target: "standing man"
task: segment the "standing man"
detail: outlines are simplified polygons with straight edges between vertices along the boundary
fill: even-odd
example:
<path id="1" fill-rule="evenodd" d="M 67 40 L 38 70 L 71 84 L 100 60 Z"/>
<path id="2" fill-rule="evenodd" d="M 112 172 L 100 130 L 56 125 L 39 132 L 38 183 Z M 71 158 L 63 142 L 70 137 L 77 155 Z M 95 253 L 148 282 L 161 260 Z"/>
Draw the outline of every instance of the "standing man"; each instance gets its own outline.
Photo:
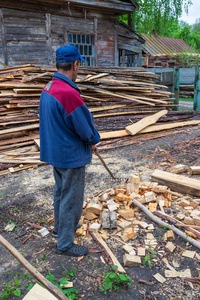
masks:
<path id="1" fill-rule="evenodd" d="M 54 74 L 52 79 L 43 89 L 40 100 L 40 160 L 48 163 L 53 166 L 55 182 L 54 197 L 54 215 L 55 221 L 53 235 L 59 239 L 56 248 L 56 253 L 73 256 L 82 256 L 88 253 L 87 247 L 81 246 L 74 244 L 74 233 L 76 230 L 81 216 L 84 196 L 85 174 L 85 166 L 91 162 L 92 156 L 92 152 L 97 154 L 98 150 L 95 145 L 100 141 L 100 137 L 93 123 L 93 117 L 80 95 L 82 93 L 74 82 L 76 80 L 81 60 L 85 61 L 81 56 L 77 48 L 71 45 L 58 48 L 56 52 L 56 66 L 58 71 Z"/>

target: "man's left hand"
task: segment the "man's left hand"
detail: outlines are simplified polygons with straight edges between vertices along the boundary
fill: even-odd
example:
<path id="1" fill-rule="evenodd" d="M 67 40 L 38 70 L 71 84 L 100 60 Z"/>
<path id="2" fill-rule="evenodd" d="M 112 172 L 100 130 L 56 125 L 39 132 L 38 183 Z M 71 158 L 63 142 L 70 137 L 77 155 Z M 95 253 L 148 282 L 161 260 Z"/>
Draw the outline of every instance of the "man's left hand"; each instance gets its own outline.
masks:
<path id="1" fill-rule="evenodd" d="M 99 151 L 96 145 L 90 145 L 90 150 L 91 148 L 92 153 L 97 155 L 99 152 Z"/>

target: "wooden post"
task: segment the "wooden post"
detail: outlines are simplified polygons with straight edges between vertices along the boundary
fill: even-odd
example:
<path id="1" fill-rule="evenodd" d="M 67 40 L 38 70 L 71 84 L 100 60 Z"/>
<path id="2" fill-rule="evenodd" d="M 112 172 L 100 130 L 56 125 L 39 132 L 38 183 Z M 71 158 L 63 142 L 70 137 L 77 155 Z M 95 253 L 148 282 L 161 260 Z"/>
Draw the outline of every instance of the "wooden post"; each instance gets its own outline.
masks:
<path id="1" fill-rule="evenodd" d="M 132 18 L 131 14 L 133 13 L 129 13 L 128 16 L 128 25 L 131 29 L 132 27 Z"/>
<path id="2" fill-rule="evenodd" d="M 4 24 L 3 12 L 1 8 L 0 11 L 0 20 L 1 32 L 2 48 L 4 60 L 4 64 L 7 65 L 8 65 L 8 57 L 7 52 L 6 37 L 5 29 Z"/>
<path id="3" fill-rule="evenodd" d="M 65 25 L 64 27 L 64 45 L 68 45 L 68 31 Z"/>
<path id="4" fill-rule="evenodd" d="M 118 41 L 118 37 L 116 25 L 114 25 L 114 34 L 115 48 L 115 66 L 119 66 L 119 54 L 117 42 Z"/>
<path id="5" fill-rule="evenodd" d="M 138 53 L 137 56 L 137 67 L 142 67 L 142 53 Z"/>
<path id="6" fill-rule="evenodd" d="M 51 15 L 50 13 L 46 13 L 46 30 L 47 42 L 48 58 L 48 64 L 52 65 L 53 64 L 52 51 L 52 46 L 51 31 Z"/>
<path id="7" fill-rule="evenodd" d="M 173 76 L 173 88 L 172 92 L 174 93 L 174 98 L 172 103 L 176 106 L 171 107 L 173 108 L 172 109 L 177 111 L 179 106 L 179 94 L 180 78 L 180 70 L 178 66 L 176 66 L 174 67 Z"/>
<path id="8" fill-rule="evenodd" d="M 95 50 L 94 48 L 95 54 L 95 66 L 98 66 L 98 21 L 97 17 L 94 17 L 94 38 Z"/>
<path id="9" fill-rule="evenodd" d="M 193 109 L 196 111 L 200 112 L 200 69 L 198 65 L 196 65 L 195 68 L 195 76 L 194 93 L 194 98 Z"/>
<path id="10" fill-rule="evenodd" d="M 125 51 L 126 50 L 122 49 L 122 67 L 126 66 L 125 65 Z"/>

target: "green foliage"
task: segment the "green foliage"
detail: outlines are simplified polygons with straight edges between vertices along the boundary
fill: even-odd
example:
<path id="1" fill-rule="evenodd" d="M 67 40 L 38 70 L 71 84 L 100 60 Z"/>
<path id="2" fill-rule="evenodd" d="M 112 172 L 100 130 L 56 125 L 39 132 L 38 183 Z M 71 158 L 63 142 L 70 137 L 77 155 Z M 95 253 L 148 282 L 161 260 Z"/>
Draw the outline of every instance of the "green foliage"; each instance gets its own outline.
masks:
<path id="1" fill-rule="evenodd" d="M 43 261 L 47 260 L 46 259 L 46 255 L 44 253 L 41 259 Z"/>
<path id="2" fill-rule="evenodd" d="M 144 257 L 144 262 L 143 260 L 142 265 L 145 265 L 147 262 L 147 264 L 149 267 L 153 266 L 150 261 L 151 259 L 151 257 L 147 255 Z"/>
<path id="3" fill-rule="evenodd" d="M 65 289 L 60 285 L 67 284 L 70 278 L 74 277 L 76 273 L 76 269 L 74 268 L 73 270 L 69 271 L 68 272 L 66 268 L 64 272 L 66 276 L 65 278 L 60 278 L 58 281 L 59 283 L 56 282 L 54 277 L 53 272 L 48 272 L 50 273 L 46 275 L 46 279 L 48 280 L 60 289 L 63 293 L 64 294 L 70 299 L 74 300 L 75 299 L 79 299 L 77 298 L 78 290 L 73 288 Z"/>
<path id="4" fill-rule="evenodd" d="M 200 18 L 198 19 L 197 19 L 195 23 L 192 27 L 192 31 L 196 31 L 197 32 L 200 34 Z"/>
<path id="5" fill-rule="evenodd" d="M 144 258 L 144 262 L 143 260 L 142 265 L 143 265 L 147 264 L 150 268 L 151 267 L 154 265 L 151 263 L 151 259 L 155 257 L 156 253 L 156 251 L 151 250 L 152 248 L 153 247 L 149 246 L 149 251 L 148 249 L 149 255 L 146 255 Z"/>
<path id="6" fill-rule="evenodd" d="M 110 290 L 119 290 L 120 286 L 129 286 L 131 285 L 130 280 L 131 282 L 131 277 L 128 276 L 123 273 L 122 274 L 118 274 L 112 271 L 110 272 L 105 271 L 104 273 L 105 277 L 103 280 L 102 285 L 98 288 L 105 294 L 107 294 L 107 291 Z M 116 270 L 118 267 L 114 265 L 115 266 L 109 267 L 113 270 Z"/>
<path id="7" fill-rule="evenodd" d="M 2 289 L 3 287 L 3 292 L 0 297 L 4 299 L 6 299 L 10 296 L 16 295 L 15 296 L 19 297 L 21 296 L 21 292 L 20 288 L 21 284 L 19 282 L 17 278 L 14 278 L 14 283 L 10 281 L 6 284 L 3 284 Z"/>
<path id="8" fill-rule="evenodd" d="M 158 35 L 168 36 L 167 33 L 170 33 L 172 29 L 176 30 L 178 26 L 178 19 L 182 14 L 182 8 L 184 3 L 184 8 L 187 13 L 188 7 L 193 2 L 190 0 L 136 0 L 139 5 L 139 9 L 132 13 L 131 20 L 135 30 L 140 33 L 144 33 L 151 34 L 154 29 Z M 118 18 L 128 24 L 128 16 L 126 15 Z"/>
<path id="9" fill-rule="evenodd" d="M 64 269 L 63 275 L 65 275 L 65 278 L 70 278 L 72 280 L 75 278 L 77 270 L 77 268 L 73 268 L 72 270 L 68 271 L 66 267 L 65 268 L 63 264 L 62 266 Z"/>
<path id="10" fill-rule="evenodd" d="M 186 25 L 182 27 L 179 27 L 179 29 L 172 33 L 171 37 L 175 38 L 182 39 L 188 43 L 191 47 L 198 51 L 200 51 L 200 35 L 197 30 L 192 30 L 192 26 L 188 25 Z"/>

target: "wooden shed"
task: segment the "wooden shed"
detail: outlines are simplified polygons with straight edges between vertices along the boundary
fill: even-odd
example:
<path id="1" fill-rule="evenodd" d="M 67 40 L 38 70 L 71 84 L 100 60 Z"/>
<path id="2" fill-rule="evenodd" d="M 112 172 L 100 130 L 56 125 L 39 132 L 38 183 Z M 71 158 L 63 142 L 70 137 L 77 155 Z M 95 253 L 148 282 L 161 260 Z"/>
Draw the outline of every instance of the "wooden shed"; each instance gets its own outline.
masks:
<path id="1" fill-rule="evenodd" d="M 139 6 L 135 0 L 63 0 L 8 0 L 10 1 L 0 0 L 0 61 L 9 66 L 18 65 L 28 63 L 51 65 L 55 63 L 55 52 L 58 47 L 68 44 L 72 44 L 78 47 L 81 54 L 86 60 L 86 65 L 93 66 L 141 66 L 142 60 L 142 45 L 145 41 L 135 33 L 132 29 L 120 22 L 117 22 L 117 16 L 134 11 Z"/>
<path id="2" fill-rule="evenodd" d="M 152 35 L 142 34 L 142 36 L 145 41 L 143 48 L 143 66 L 146 67 L 152 68 L 156 67 L 169 68 L 176 66 L 183 67 L 188 67 L 187 59 L 184 59 L 184 54 L 186 58 L 190 58 L 190 61 L 196 60 L 198 63 L 198 58 L 199 54 L 186 43 L 183 39 L 179 39 L 166 37 L 161 37 L 156 34 L 156 32 L 153 32 Z"/>

